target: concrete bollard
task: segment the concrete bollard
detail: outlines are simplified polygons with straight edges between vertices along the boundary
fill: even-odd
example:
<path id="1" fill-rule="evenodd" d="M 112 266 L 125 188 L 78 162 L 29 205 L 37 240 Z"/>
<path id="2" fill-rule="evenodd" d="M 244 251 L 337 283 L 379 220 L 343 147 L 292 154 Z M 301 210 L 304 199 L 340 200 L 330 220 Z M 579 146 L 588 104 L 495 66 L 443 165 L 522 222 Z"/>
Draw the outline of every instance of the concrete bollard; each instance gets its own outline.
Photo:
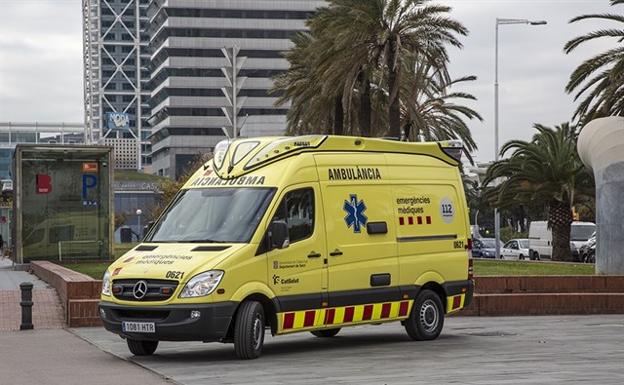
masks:
<path id="1" fill-rule="evenodd" d="M 21 303 L 20 301 L 22 319 L 21 321 L 20 330 L 28 330 L 33 329 L 32 316 L 32 308 L 33 304 L 32 297 L 33 284 L 29 282 L 25 282 L 20 284 L 21 296 Z"/>

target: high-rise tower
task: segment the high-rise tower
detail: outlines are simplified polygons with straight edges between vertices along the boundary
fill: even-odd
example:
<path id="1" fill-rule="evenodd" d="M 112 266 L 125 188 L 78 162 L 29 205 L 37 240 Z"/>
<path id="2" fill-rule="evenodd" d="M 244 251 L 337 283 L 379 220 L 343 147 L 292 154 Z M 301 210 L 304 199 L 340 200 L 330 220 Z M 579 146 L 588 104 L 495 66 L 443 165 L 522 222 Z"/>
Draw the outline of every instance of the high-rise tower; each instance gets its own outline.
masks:
<path id="1" fill-rule="evenodd" d="M 273 85 L 272 77 L 290 68 L 282 53 L 292 48 L 291 37 L 297 32 L 307 30 L 305 22 L 318 7 L 325 5 L 324 1 L 304 0 L 151 0 L 148 11 L 150 24 L 151 88 L 153 163 L 154 172 L 171 177 L 178 177 L 190 161 L 199 153 L 210 152 L 218 141 L 224 138 L 223 127 L 232 127 L 232 117 L 224 113 L 224 108 L 232 108 L 232 98 L 236 97 L 238 124 L 244 123 L 240 136 L 280 135 L 285 131 L 288 106 L 275 107 L 276 96 L 268 93 Z M 225 77 L 232 65 L 232 60 L 224 55 L 224 47 L 230 56 L 233 49 L 241 59 L 236 62 L 240 67 L 235 76 L 236 86 L 230 83 L 234 77 Z"/>
<path id="2" fill-rule="evenodd" d="M 148 100 L 150 94 L 147 88 L 149 77 L 148 64 L 149 66 L 148 37 L 146 33 L 148 0 L 83 0 L 84 90 L 86 142 L 94 142 L 98 136 L 100 142 L 114 146 L 116 168 L 135 169 L 148 169 L 151 162 L 150 128 L 147 120 L 150 116 Z"/>

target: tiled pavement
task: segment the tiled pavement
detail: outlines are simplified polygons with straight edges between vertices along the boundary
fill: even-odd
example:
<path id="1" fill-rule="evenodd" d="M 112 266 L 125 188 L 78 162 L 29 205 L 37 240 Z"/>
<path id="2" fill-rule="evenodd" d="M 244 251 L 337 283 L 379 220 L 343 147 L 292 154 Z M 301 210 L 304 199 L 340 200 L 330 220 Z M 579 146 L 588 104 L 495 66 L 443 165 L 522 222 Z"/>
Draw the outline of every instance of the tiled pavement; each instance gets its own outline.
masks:
<path id="1" fill-rule="evenodd" d="M 48 288 L 46 289 L 33 289 L 33 324 L 36 329 L 63 328 L 64 324 L 64 319 L 63 310 L 58 296 L 55 289 Z M 0 290 L 0 331 L 19 330 L 21 319 L 21 308 L 19 304 L 21 295 L 20 291 L 16 290 Z"/>
<path id="2" fill-rule="evenodd" d="M 32 282 L 34 286 L 33 293 L 33 324 L 36 329 L 63 328 L 64 324 L 64 317 L 63 310 L 58 295 L 55 290 L 33 275 L 26 272 L 11 270 L 11 264 L 4 260 L 0 260 L 0 331 L 6 331 L 19 330 L 21 319 L 21 308 L 19 304 L 21 299 L 21 294 L 19 288 L 19 283 L 27 281 Z"/>
<path id="3" fill-rule="evenodd" d="M 137 357 L 130 354 L 124 340 L 102 328 L 79 328 L 72 331 L 100 348 L 121 358 L 136 363 L 180 384 L 189 385 L 222 384 L 285 385 L 323 384 L 342 385 L 361 384 L 416 385 L 446 384 L 479 385 L 624 385 L 624 315 L 594 315 L 588 316 L 484 317 L 451 317 L 446 320 L 444 331 L 437 341 L 412 342 L 400 323 L 346 328 L 333 338 L 318 338 L 306 333 L 272 337 L 267 333 L 263 355 L 258 360 L 237 360 L 232 344 L 189 342 L 162 342 L 153 356 Z"/>

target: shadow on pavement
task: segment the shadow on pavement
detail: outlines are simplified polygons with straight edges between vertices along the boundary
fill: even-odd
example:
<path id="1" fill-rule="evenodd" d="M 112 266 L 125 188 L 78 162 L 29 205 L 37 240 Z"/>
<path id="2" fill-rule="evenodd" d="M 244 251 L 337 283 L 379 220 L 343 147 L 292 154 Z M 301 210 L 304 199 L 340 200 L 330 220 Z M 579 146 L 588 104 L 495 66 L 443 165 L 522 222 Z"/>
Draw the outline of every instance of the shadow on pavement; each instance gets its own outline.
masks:
<path id="1" fill-rule="evenodd" d="M 300 353 L 305 354 L 316 353 L 316 357 L 324 355 L 334 356 L 337 350 L 355 350 L 376 347 L 381 349 L 380 354 L 388 347 L 395 352 L 394 345 L 400 344 L 403 346 L 407 344 L 413 344 L 415 348 L 423 348 L 429 344 L 437 344 L 438 348 L 449 344 L 455 344 L 472 337 L 467 335 L 443 334 L 435 341 L 413 341 L 404 333 L 390 334 L 384 333 L 376 334 L 372 333 L 368 335 L 341 335 L 331 338 L 319 338 L 315 337 L 283 340 L 278 337 L 265 341 L 262 357 L 270 357 L 292 356 Z M 141 362 L 172 362 L 182 361 L 186 363 L 213 361 L 211 362 L 241 361 L 235 356 L 233 344 L 208 343 L 205 349 L 193 347 L 186 352 L 181 352 L 182 345 L 177 345 L 175 351 L 169 350 L 165 346 L 150 357 L 132 358 Z"/>

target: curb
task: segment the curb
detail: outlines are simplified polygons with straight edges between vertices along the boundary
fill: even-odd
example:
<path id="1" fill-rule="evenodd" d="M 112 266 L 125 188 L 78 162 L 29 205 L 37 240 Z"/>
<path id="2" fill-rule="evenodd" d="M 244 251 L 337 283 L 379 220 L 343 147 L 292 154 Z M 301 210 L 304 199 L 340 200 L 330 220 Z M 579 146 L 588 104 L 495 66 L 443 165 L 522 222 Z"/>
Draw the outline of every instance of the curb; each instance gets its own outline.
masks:
<path id="1" fill-rule="evenodd" d="M 135 365 L 144 369 L 162 378 L 166 381 L 171 383 L 175 385 L 186 385 L 179 382 L 158 372 L 155 370 L 141 363 L 128 358 L 105 349 L 101 346 L 83 337 L 79 334 L 72 328 L 65 328 L 62 330 L 65 330 L 71 334 L 86 342 L 90 345 L 95 347 L 99 350 L 114 357 Z"/>

